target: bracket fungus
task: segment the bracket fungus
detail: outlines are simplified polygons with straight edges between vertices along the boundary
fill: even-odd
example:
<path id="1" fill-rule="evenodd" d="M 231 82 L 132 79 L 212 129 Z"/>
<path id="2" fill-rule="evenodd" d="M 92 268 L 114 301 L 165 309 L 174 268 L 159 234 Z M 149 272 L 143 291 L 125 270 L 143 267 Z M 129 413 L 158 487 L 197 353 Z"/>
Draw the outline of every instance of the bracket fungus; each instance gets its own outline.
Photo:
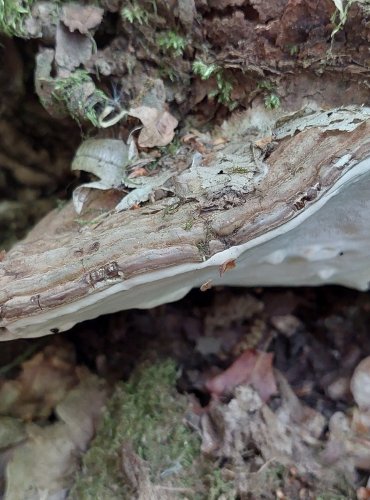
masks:
<path id="1" fill-rule="evenodd" d="M 273 120 L 255 111 L 240 116 L 236 133 L 230 123 L 221 128 L 226 141 L 200 154 L 188 151 L 188 167 L 167 178 L 166 189 L 172 196 L 148 202 L 135 210 L 114 211 L 111 206 L 104 216 L 96 217 L 102 210 L 99 200 L 89 206 L 83 225 L 76 223 L 76 214 L 72 202 L 48 215 L 19 243 L 8 252 L 0 263 L 0 340 L 40 336 L 69 329 L 78 322 L 123 309 L 151 307 L 181 298 L 192 288 L 216 285 L 242 286 L 339 284 L 363 290 L 367 290 L 370 279 L 370 108 L 354 106 L 329 110 L 303 111 Z"/>

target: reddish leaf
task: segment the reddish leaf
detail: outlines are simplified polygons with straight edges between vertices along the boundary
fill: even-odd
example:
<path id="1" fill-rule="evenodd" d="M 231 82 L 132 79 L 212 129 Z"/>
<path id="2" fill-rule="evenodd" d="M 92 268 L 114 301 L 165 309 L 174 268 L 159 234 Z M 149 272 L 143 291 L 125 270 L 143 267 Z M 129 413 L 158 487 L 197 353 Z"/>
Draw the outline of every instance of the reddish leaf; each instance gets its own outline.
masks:
<path id="1" fill-rule="evenodd" d="M 148 176 L 148 172 L 145 168 L 141 167 L 139 167 L 132 171 L 132 172 L 129 176 L 130 179 L 133 178 L 145 176 Z"/>
<path id="2" fill-rule="evenodd" d="M 230 367 L 220 374 L 206 382 L 206 387 L 214 397 L 219 397 L 232 391 L 237 386 L 243 384 L 249 384 L 256 390 L 264 402 L 268 400 L 273 395 L 277 393 L 277 388 L 272 366 L 273 354 L 257 351 L 253 349 L 249 349 L 239 356 Z"/>
<path id="3" fill-rule="evenodd" d="M 235 259 L 232 259 L 225 262 L 221 265 L 219 267 L 219 271 L 221 277 L 225 272 L 226 272 L 236 267 L 236 263 Z"/>

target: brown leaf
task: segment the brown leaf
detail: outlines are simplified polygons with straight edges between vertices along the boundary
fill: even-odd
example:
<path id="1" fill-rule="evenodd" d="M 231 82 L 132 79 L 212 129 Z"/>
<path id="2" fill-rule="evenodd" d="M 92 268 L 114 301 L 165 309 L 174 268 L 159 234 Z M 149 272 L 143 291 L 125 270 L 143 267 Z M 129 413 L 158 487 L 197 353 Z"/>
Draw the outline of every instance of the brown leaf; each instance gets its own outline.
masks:
<path id="1" fill-rule="evenodd" d="M 206 385 L 207 389 L 211 392 L 214 397 L 219 397 L 230 392 L 239 385 L 244 384 L 248 384 L 254 387 L 263 401 L 267 401 L 271 396 L 277 393 L 277 388 L 272 366 L 273 354 L 257 351 L 253 349 L 249 349 L 236 359 L 232 365 L 222 373 L 207 381 Z"/>
<path id="2" fill-rule="evenodd" d="M 139 136 L 138 141 L 139 146 L 143 147 L 166 146 L 171 142 L 174 136 L 174 130 L 177 126 L 178 122 L 176 118 L 172 116 L 169 112 L 146 106 L 143 105 L 129 110 L 128 114 L 137 118 L 140 119 L 144 126 Z"/>
<path id="3" fill-rule="evenodd" d="M 75 364 L 73 350 L 66 346 L 48 346 L 43 351 L 38 353 L 29 360 L 23 363 L 22 370 L 17 379 L 5 381 L 0 386 L 0 412 L 27 420 L 48 417 L 56 405 L 78 381 Z"/>
<path id="4" fill-rule="evenodd" d="M 140 167 L 136 169 L 129 175 L 130 180 L 132 178 L 133 178 L 145 176 L 148 176 L 148 172 L 144 167 Z"/>
<path id="5" fill-rule="evenodd" d="M 69 76 L 70 72 L 77 68 L 82 64 L 86 63 L 90 58 L 92 54 L 93 46 L 92 40 L 84 35 L 76 32 L 72 33 L 60 22 L 57 27 L 56 36 L 56 43 L 55 60 L 58 66 L 63 72 L 63 76 Z"/>
<path id="6" fill-rule="evenodd" d="M 207 290 L 211 289 L 213 284 L 213 280 L 211 279 L 207 281 L 201 285 L 200 290 L 200 291 L 205 292 Z"/>
<path id="7" fill-rule="evenodd" d="M 72 389 L 66 393 L 62 401 L 57 405 L 55 414 L 56 421 L 50 425 L 38 425 L 31 422 L 25 426 L 25 439 L 14 447 L 6 468 L 6 498 L 25 499 L 48 498 L 61 499 L 66 497 L 66 493 L 72 486 L 78 470 L 80 454 L 86 450 L 90 441 L 93 437 L 101 415 L 108 393 L 105 382 L 86 370 L 79 370 L 79 383 Z"/>
<path id="8" fill-rule="evenodd" d="M 356 491 L 357 499 L 360 500 L 370 500 L 370 487 L 361 487 Z"/>
<path id="9" fill-rule="evenodd" d="M 198 136 L 196 133 L 191 132 L 187 134 L 186 134 L 182 137 L 182 141 L 184 144 L 188 144 L 194 148 L 196 150 L 202 154 L 206 153 L 207 149 L 207 148 L 200 138 Z"/>
<path id="10" fill-rule="evenodd" d="M 255 141 L 255 146 L 261 149 L 265 148 L 265 147 L 273 141 L 272 136 L 267 136 Z"/>
<path id="11" fill-rule="evenodd" d="M 235 259 L 232 259 L 225 262 L 221 265 L 220 264 L 219 269 L 220 277 L 226 272 L 236 267 L 236 263 Z"/>
<path id="12" fill-rule="evenodd" d="M 70 3 L 63 7 L 61 19 L 71 32 L 78 30 L 82 34 L 88 34 L 89 30 L 96 27 L 101 23 L 104 11 L 103 9 L 98 7 L 92 6 L 84 6 L 76 4 Z"/>
<path id="13" fill-rule="evenodd" d="M 359 407 L 362 409 L 370 409 L 370 355 L 361 361 L 356 368 L 352 377 L 350 386 L 354 399 Z"/>

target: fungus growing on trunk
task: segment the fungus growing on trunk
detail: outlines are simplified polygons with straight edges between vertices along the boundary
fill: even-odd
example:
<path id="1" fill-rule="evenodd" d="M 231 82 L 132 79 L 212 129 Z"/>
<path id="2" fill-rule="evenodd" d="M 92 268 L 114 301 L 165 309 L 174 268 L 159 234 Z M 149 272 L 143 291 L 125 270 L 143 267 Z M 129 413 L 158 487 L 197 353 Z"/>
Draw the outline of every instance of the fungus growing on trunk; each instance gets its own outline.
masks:
<path id="1" fill-rule="evenodd" d="M 255 111 L 238 117 L 237 133 L 232 122 L 221 129 L 225 141 L 201 153 L 188 150 L 183 164 L 190 165 L 167 179 L 165 188 L 172 196 L 151 201 L 134 210 L 114 211 L 117 200 L 101 216 L 102 205 L 99 197 L 90 203 L 82 224 L 77 221 L 72 201 L 62 209 L 53 211 L 36 226 L 23 241 L 14 246 L 0 263 L 0 340 L 41 336 L 66 330 L 81 321 L 125 309 L 151 307 L 181 298 L 192 288 L 219 285 L 243 286 L 339 284 L 363 290 L 367 289 L 370 278 L 370 198 L 370 107 L 347 107 L 315 112 L 305 110 L 273 120 L 267 111 Z"/>

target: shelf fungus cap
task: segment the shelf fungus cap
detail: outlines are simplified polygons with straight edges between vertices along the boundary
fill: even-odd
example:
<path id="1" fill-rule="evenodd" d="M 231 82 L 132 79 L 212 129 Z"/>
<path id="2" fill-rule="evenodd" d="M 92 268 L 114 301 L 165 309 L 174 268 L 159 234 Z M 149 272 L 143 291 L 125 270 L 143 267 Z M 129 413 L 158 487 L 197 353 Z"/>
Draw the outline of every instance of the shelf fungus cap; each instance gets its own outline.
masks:
<path id="1" fill-rule="evenodd" d="M 178 173 L 165 176 L 167 197 L 150 200 L 135 210 L 107 211 L 106 216 L 95 216 L 101 212 L 100 201 L 90 207 L 82 225 L 77 222 L 73 204 L 69 203 L 61 210 L 52 212 L 36 226 L 24 240 L 13 247 L 0 263 L 0 340 L 41 336 L 66 330 L 81 321 L 117 311 L 132 308 L 147 308 L 179 299 L 195 286 L 205 290 L 218 285 L 243 286 L 285 286 L 337 284 L 366 291 L 370 278 L 370 107 L 346 107 L 336 109 L 312 111 L 304 110 L 276 119 L 252 116 L 253 111 L 239 116 L 238 126 L 228 123 L 222 129 L 224 141 L 204 148 L 202 153 L 188 152 L 188 168 Z"/>

